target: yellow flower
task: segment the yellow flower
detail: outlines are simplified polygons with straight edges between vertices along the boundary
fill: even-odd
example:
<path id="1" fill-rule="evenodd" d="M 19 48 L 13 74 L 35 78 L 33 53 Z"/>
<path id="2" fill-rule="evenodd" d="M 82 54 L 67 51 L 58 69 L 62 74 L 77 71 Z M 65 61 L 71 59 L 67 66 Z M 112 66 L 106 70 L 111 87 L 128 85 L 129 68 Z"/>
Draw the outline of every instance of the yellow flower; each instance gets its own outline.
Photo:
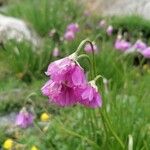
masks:
<path id="1" fill-rule="evenodd" d="M 8 139 L 4 142 L 3 147 L 3 148 L 8 150 L 12 149 L 13 144 L 13 140 L 12 139 Z"/>
<path id="2" fill-rule="evenodd" d="M 39 150 L 36 146 L 32 146 L 31 150 Z"/>
<path id="3" fill-rule="evenodd" d="M 41 121 L 45 122 L 49 120 L 50 116 L 46 113 L 42 113 L 40 118 L 41 120 Z"/>

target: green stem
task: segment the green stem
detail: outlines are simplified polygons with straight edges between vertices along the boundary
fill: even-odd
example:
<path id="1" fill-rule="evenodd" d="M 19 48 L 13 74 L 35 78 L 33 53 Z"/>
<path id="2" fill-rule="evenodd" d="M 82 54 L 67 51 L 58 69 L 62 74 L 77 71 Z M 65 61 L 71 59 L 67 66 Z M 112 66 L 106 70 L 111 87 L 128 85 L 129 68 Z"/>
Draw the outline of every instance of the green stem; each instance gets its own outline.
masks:
<path id="1" fill-rule="evenodd" d="M 77 54 L 78 56 L 78 54 L 81 50 L 83 46 L 87 43 L 89 43 L 92 49 L 92 61 L 93 63 L 92 62 L 93 66 L 92 64 L 93 74 L 93 79 L 95 75 L 96 77 L 96 67 L 95 69 L 96 65 L 95 62 L 95 57 L 93 45 L 91 41 L 87 38 L 88 39 L 83 40 L 80 44 L 75 52 Z"/>
<path id="2" fill-rule="evenodd" d="M 98 145 L 93 141 L 90 139 L 75 132 L 67 129 L 63 127 L 60 127 L 63 131 L 73 136 L 75 136 L 80 138 L 86 141 L 88 142 L 86 143 L 88 143 L 97 149 L 100 149 L 99 145 Z"/>
<path id="3" fill-rule="evenodd" d="M 128 143 L 128 150 L 133 150 L 133 138 L 131 134 L 129 135 L 128 136 L 128 140 L 129 138 Z"/>
<path id="4" fill-rule="evenodd" d="M 92 66 L 92 63 L 89 56 L 85 54 L 82 54 L 78 56 L 77 59 L 79 59 L 86 58 L 89 64 L 89 66 Z M 90 68 L 89 67 L 90 77 L 92 80 L 92 73 Z"/>
<path id="5" fill-rule="evenodd" d="M 78 56 L 77 59 L 86 58 L 88 61 L 91 67 L 91 63 L 92 64 L 89 56 L 85 54 L 82 54 Z"/>
<path id="6" fill-rule="evenodd" d="M 107 126 L 111 132 L 112 134 L 118 142 L 123 149 L 125 148 L 124 144 L 117 134 L 116 133 L 112 127 L 111 122 L 110 124 L 108 117 L 107 119 L 106 115 L 103 115 L 105 114 L 101 111 L 100 110 L 101 115 L 106 123 L 107 125 Z"/>
<path id="7" fill-rule="evenodd" d="M 103 41 L 104 40 L 102 35 L 101 34 L 100 32 L 95 38 L 94 41 L 96 41 L 99 37 L 101 40 L 102 43 Z"/>
<path id="8" fill-rule="evenodd" d="M 140 65 L 139 63 L 139 67 L 142 71 L 142 65 L 144 64 L 145 58 L 143 57 L 141 61 L 139 57 L 139 59 Z"/>
<path id="9" fill-rule="evenodd" d="M 97 75 L 94 79 L 95 83 L 98 79 L 102 78 L 104 80 L 108 80 L 106 78 L 101 75 Z"/>
<path id="10" fill-rule="evenodd" d="M 100 149 L 99 145 L 87 137 L 78 133 L 68 129 L 64 127 L 64 125 L 60 120 L 55 118 L 58 124 L 61 124 L 57 126 L 58 128 L 71 135 L 74 136 L 81 138 L 83 140 L 87 141 L 87 143 L 88 143 L 97 149 Z"/>
<path id="11" fill-rule="evenodd" d="M 80 44 L 75 52 L 78 54 L 81 50 L 82 48 L 85 44 L 86 43 L 91 41 L 87 38 L 88 39 L 83 40 Z"/>

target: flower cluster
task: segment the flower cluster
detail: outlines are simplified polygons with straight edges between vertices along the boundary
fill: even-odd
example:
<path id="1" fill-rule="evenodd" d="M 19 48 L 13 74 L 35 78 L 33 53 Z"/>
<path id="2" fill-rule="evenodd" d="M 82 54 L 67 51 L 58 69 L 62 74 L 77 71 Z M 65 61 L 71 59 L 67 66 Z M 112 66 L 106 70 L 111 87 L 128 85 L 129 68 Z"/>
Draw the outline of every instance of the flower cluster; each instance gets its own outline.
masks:
<path id="1" fill-rule="evenodd" d="M 112 25 L 108 25 L 107 27 L 107 23 L 106 20 L 102 19 L 99 23 L 99 26 L 100 28 L 105 30 L 108 36 L 111 36 L 113 32 L 113 30 L 114 30 Z"/>
<path id="2" fill-rule="evenodd" d="M 131 46 L 130 42 L 129 42 L 124 39 L 123 40 L 121 36 L 118 36 L 115 43 L 115 47 L 116 49 L 124 52 L 125 51 L 131 47 Z"/>
<path id="3" fill-rule="evenodd" d="M 76 34 L 79 30 L 79 25 L 76 23 L 72 23 L 68 25 L 66 31 L 64 35 L 64 39 L 67 41 L 71 41 L 75 39 L 75 36 Z"/>
<path id="4" fill-rule="evenodd" d="M 101 101 L 101 97 L 97 90 L 96 85 L 90 82 L 88 83 L 83 69 L 78 63 L 76 60 L 76 53 L 73 53 L 73 54 L 69 56 L 59 60 L 52 62 L 48 67 L 47 72 L 46 70 L 46 75 L 50 78 L 46 83 L 41 89 L 43 94 L 44 95 L 48 97 L 50 102 L 62 107 L 67 106 L 71 106 L 76 104 L 79 103 L 92 108 L 100 107 L 102 103 Z"/>
<path id="5" fill-rule="evenodd" d="M 116 49 L 126 53 L 131 53 L 136 52 L 140 53 L 143 57 L 148 58 L 150 58 L 150 47 L 148 47 L 146 43 L 145 43 L 140 39 L 139 39 L 133 44 L 128 41 L 124 39 L 123 39 L 121 35 L 118 35 L 116 41 L 115 40 L 115 45 L 114 45 Z"/>

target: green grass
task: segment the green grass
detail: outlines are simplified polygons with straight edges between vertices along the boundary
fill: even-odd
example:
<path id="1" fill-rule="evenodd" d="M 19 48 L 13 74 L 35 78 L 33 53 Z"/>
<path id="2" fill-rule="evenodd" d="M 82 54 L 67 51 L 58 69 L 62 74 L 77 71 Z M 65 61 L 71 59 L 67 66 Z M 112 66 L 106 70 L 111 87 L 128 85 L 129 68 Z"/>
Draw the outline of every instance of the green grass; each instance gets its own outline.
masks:
<path id="1" fill-rule="evenodd" d="M 58 45 L 61 50 L 61 57 L 71 54 L 77 47 L 81 41 L 87 37 L 94 39 L 101 30 L 96 29 L 96 18 L 87 18 L 82 15 L 83 10 L 81 6 L 75 4 L 75 2 L 70 0 L 61 1 L 51 0 L 29 0 L 19 1 L 15 0 L 12 4 L 10 0 L 7 14 L 26 20 L 37 32 L 42 39 L 43 43 L 41 47 L 35 49 L 27 42 L 16 43 L 15 41 L 10 41 L 4 44 L 5 49 L 0 49 L 0 103 L 0 114 L 6 114 L 12 111 L 19 111 L 22 107 L 28 103 L 32 104 L 37 115 L 36 122 L 37 125 L 24 131 L 25 130 L 19 130 L 19 138 L 15 137 L 15 133 L 7 134 L 7 129 L 0 129 L 0 146 L 6 138 L 13 138 L 16 142 L 27 145 L 26 149 L 31 149 L 31 145 L 36 145 L 41 150 L 49 149 L 56 150 L 75 150 L 95 150 L 99 149 L 106 150 L 118 150 L 122 149 L 120 145 L 109 130 L 105 131 L 105 127 L 102 121 L 104 119 L 100 112 L 101 110 L 106 115 L 116 133 L 124 143 L 126 149 L 128 149 L 129 135 L 133 138 L 133 149 L 140 150 L 148 150 L 150 147 L 150 119 L 149 115 L 150 111 L 150 96 L 149 92 L 150 86 L 150 74 L 149 69 L 145 70 L 142 67 L 133 65 L 134 56 L 125 56 L 121 53 L 117 52 L 113 47 L 114 41 L 114 37 L 108 37 L 102 32 L 103 40 L 97 39 L 96 43 L 101 49 L 99 53 L 95 55 L 96 59 L 96 70 L 97 74 L 101 74 L 109 80 L 108 89 L 108 93 L 106 92 L 106 88 L 100 79 L 97 83 L 103 99 L 103 108 L 94 110 L 80 106 L 76 106 L 69 108 L 61 108 L 48 104 L 47 98 L 41 95 L 40 89 L 47 79 L 44 73 L 49 63 L 54 60 L 51 54 L 53 48 Z M 147 36 L 149 33 L 149 21 L 133 16 L 111 18 L 111 22 L 115 27 L 115 29 L 122 28 L 132 32 L 133 41 L 137 38 L 139 32 L 144 30 L 144 37 L 148 40 Z M 66 25 L 71 22 L 78 22 L 81 28 L 74 42 L 59 42 L 48 37 L 48 33 L 51 29 L 56 28 L 60 38 L 65 31 Z M 39 124 L 39 117 L 41 113 L 47 111 L 52 115 L 49 127 L 46 131 L 42 131 L 45 125 Z M 81 63 L 85 70 L 90 70 L 86 60 L 82 59 Z M 86 28 L 86 24 L 88 24 L 91 23 L 91 28 Z"/>
<path id="2" fill-rule="evenodd" d="M 120 29 L 124 32 L 128 32 L 130 37 L 131 38 L 133 37 L 131 36 L 137 37 L 137 38 L 141 36 L 141 32 L 144 37 L 145 37 L 147 41 L 149 41 L 150 29 L 150 22 L 149 20 L 145 20 L 145 19 L 137 15 L 132 15 L 128 16 L 118 17 L 114 17 L 111 19 L 111 23 L 114 27 L 116 31 L 119 29 Z"/>
<path id="3" fill-rule="evenodd" d="M 38 33 L 42 36 L 48 35 L 48 32 L 52 29 L 54 28 L 57 29 L 60 33 L 65 31 L 64 30 L 64 29 L 68 23 L 74 20 L 78 21 L 80 19 L 78 18 L 77 18 L 81 13 L 80 9 L 77 8 L 81 6 L 75 4 L 74 1 L 70 0 L 61 1 L 61 0 L 56 1 L 42 0 L 43 1 L 37 0 L 31 0 L 33 1 L 27 0 L 23 0 L 25 1 L 17 1 L 15 4 L 14 2 L 10 3 L 10 7 L 8 13 L 14 16 L 23 18 L 25 20 L 33 25 L 34 29 L 36 29 Z"/>

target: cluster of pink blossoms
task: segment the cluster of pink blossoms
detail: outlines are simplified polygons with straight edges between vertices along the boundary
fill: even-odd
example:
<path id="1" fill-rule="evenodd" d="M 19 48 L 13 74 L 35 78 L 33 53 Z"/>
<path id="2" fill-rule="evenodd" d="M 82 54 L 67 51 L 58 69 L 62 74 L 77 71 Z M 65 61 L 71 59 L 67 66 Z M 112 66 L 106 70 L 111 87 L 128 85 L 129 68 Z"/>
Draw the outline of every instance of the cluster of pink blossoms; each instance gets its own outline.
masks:
<path id="1" fill-rule="evenodd" d="M 112 25 L 108 25 L 107 27 L 107 23 L 106 20 L 102 19 L 99 23 L 99 27 L 106 30 L 107 35 L 110 36 L 112 35 L 113 31 L 114 30 Z"/>
<path id="2" fill-rule="evenodd" d="M 76 34 L 79 30 L 79 25 L 76 23 L 72 23 L 68 25 L 66 31 L 64 35 L 64 39 L 67 41 L 71 41 L 75 39 L 75 36 Z"/>
<path id="3" fill-rule="evenodd" d="M 119 35 L 116 40 L 115 45 L 115 47 L 116 49 L 124 52 L 125 51 L 131 47 L 131 43 L 127 41 L 124 39 L 121 38 L 123 37 Z"/>
<path id="4" fill-rule="evenodd" d="M 73 54 L 69 56 L 59 60 L 52 62 L 48 67 L 47 72 L 46 70 L 46 75 L 50 78 L 46 83 L 41 89 L 43 94 L 44 95 L 48 97 L 50 102 L 62 107 L 67 106 L 71 106 L 76 104 L 79 103 L 88 107 L 95 108 L 99 107 L 103 104 L 102 103 L 101 97 L 96 87 L 95 83 L 91 82 L 87 82 L 86 77 L 84 71 L 81 67 L 76 60 L 75 53 L 73 53 Z"/>
<path id="5" fill-rule="evenodd" d="M 143 57 L 148 58 L 150 58 L 150 47 L 148 47 L 146 43 L 145 43 L 140 39 L 137 40 L 133 45 L 128 41 L 124 39 L 123 39 L 121 35 L 118 35 L 118 36 L 115 42 L 115 47 L 116 49 L 126 53 L 131 53 L 136 52 L 140 53 Z"/>

